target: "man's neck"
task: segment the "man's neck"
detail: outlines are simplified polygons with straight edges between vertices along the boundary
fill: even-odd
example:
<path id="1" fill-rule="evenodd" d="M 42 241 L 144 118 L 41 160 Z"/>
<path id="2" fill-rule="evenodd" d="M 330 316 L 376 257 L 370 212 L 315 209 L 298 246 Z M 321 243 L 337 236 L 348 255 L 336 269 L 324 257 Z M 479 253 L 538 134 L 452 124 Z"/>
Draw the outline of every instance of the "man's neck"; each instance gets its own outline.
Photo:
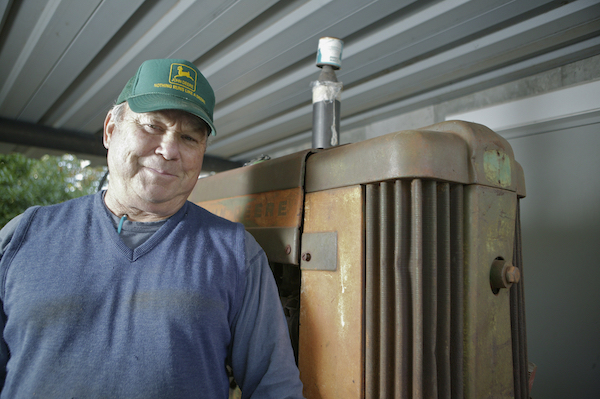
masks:
<path id="1" fill-rule="evenodd" d="M 168 218 L 175 214 L 180 208 L 179 206 L 173 213 L 173 207 L 169 207 L 169 211 L 164 211 L 160 205 L 152 206 L 145 206 L 144 209 L 132 202 L 126 202 L 120 201 L 112 195 L 109 187 L 104 196 L 104 203 L 111 213 L 119 217 L 126 215 L 129 221 L 148 222 L 160 221 Z"/>

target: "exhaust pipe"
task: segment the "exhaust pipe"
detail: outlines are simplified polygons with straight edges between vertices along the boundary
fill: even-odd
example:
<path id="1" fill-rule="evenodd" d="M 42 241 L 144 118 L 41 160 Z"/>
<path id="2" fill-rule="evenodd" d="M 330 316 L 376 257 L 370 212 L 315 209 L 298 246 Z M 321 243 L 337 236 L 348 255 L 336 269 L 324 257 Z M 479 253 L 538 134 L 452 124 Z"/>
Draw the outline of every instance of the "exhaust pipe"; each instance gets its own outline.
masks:
<path id="1" fill-rule="evenodd" d="M 341 68 L 341 57 L 343 46 L 343 41 L 339 39 L 330 37 L 324 37 L 319 39 L 316 66 L 322 69 L 317 81 L 311 82 L 313 107 L 313 121 L 312 144 L 312 148 L 327 148 L 339 145 L 340 119 L 340 103 L 342 87 L 342 82 L 338 82 L 334 71 Z"/>

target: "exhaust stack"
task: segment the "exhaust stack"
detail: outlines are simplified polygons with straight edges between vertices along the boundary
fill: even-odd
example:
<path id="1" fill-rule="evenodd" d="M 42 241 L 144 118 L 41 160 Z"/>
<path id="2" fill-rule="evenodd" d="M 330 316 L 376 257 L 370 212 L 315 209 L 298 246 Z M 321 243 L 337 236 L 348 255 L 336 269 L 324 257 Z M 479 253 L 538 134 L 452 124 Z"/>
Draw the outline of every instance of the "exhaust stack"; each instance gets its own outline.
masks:
<path id="1" fill-rule="evenodd" d="M 340 103 L 342 87 L 342 82 L 338 82 L 334 71 L 341 68 L 341 57 L 343 46 L 343 41 L 339 39 L 330 37 L 324 37 L 319 39 L 319 44 L 316 63 L 317 67 L 322 69 L 317 81 L 311 82 L 313 107 L 313 125 L 312 148 L 327 148 L 339 145 L 340 121 Z"/>

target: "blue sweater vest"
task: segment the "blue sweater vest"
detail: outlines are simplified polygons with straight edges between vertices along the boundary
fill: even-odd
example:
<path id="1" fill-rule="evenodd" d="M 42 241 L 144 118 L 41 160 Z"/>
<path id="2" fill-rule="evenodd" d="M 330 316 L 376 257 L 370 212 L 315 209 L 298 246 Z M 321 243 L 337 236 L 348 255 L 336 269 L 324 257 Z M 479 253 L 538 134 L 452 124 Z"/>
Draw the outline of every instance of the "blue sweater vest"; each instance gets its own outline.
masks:
<path id="1" fill-rule="evenodd" d="M 221 219 L 188 202 L 142 245 L 132 251 L 121 241 L 102 202 L 102 195 L 93 195 L 53 206 L 29 209 L 25 214 L 0 262 L 0 293 L 4 308 L 4 339 L 10 352 L 2 397 L 114 398 L 227 397 L 226 359 L 230 356 L 231 333 L 242 302 L 245 280 L 245 234 L 242 226 Z"/>

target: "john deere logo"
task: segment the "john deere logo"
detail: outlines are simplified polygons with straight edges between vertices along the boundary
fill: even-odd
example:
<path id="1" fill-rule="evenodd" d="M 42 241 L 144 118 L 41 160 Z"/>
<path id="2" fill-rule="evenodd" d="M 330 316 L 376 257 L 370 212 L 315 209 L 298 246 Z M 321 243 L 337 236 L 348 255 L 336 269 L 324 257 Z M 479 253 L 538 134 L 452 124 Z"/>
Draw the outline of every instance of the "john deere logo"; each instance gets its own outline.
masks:
<path id="1" fill-rule="evenodd" d="M 171 64 L 171 68 L 169 80 L 171 84 L 179 85 L 194 91 L 196 90 L 197 74 L 195 70 L 187 65 L 174 63 L 175 64 Z"/>

